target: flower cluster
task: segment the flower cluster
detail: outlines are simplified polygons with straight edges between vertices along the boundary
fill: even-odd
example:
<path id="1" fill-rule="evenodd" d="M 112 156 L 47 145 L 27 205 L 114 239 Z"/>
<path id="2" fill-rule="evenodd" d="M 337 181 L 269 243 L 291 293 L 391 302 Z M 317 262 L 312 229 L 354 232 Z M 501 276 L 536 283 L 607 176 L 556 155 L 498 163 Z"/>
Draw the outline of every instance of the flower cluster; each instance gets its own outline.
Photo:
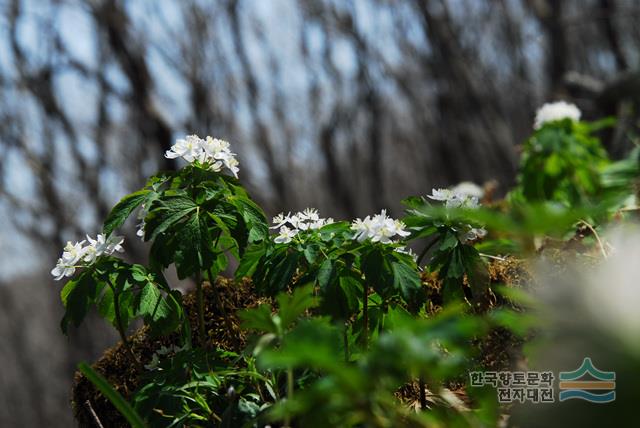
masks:
<path id="1" fill-rule="evenodd" d="M 407 230 L 406 232 L 404 223 L 398 220 L 392 219 L 386 215 L 386 210 L 382 210 L 380 214 L 377 214 L 372 217 L 368 216 L 363 219 L 358 218 L 352 222 L 351 229 L 355 231 L 354 239 L 360 242 L 369 239 L 373 242 L 389 243 L 393 242 L 392 238 L 396 236 L 405 237 L 411 234 Z"/>
<path id="2" fill-rule="evenodd" d="M 479 206 L 478 199 L 483 196 L 484 192 L 480 187 L 472 183 L 464 182 L 459 184 L 451 189 L 432 189 L 432 194 L 427 196 L 431 199 L 444 202 L 447 208 L 475 208 Z M 460 240 L 463 244 L 475 241 L 486 236 L 487 232 L 484 228 L 477 228 L 470 225 L 465 225 L 462 230 L 457 230 L 458 236 Z"/>
<path id="3" fill-rule="evenodd" d="M 52 269 L 51 273 L 56 281 L 66 277 L 72 276 L 77 268 L 89 265 L 95 261 L 100 255 L 110 255 L 116 252 L 122 252 L 124 251 L 121 245 L 124 241 L 124 237 L 112 235 L 107 238 L 105 235 L 98 234 L 95 240 L 87 235 L 87 240 L 73 243 L 68 241 L 63 251 L 62 255 L 58 260 L 56 266 Z"/>
<path id="4" fill-rule="evenodd" d="M 431 199 L 444 202 L 447 208 L 476 208 L 479 204 L 478 197 L 472 193 L 460 188 L 456 188 L 452 189 L 432 189 L 432 194 L 426 196 Z"/>
<path id="5" fill-rule="evenodd" d="M 568 103 L 564 101 L 560 101 L 552 103 L 547 103 L 537 110 L 534 125 L 534 129 L 540 129 L 545 123 L 562 120 L 567 118 L 575 121 L 579 121 L 581 116 L 581 112 L 576 105 Z"/>
<path id="6" fill-rule="evenodd" d="M 230 151 L 230 144 L 226 141 L 207 136 L 206 139 L 202 139 L 196 135 L 190 135 L 182 139 L 178 139 L 174 145 L 165 154 L 165 158 L 174 159 L 180 157 L 190 163 L 197 161 L 211 170 L 215 172 L 220 172 L 224 166 L 237 178 L 239 170 L 239 163 L 235 157 L 236 155 Z"/>
<path id="7" fill-rule="evenodd" d="M 282 212 L 272 219 L 274 225 L 270 229 L 279 229 L 278 236 L 273 240 L 277 243 L 288 243 L 302 231 L 311 230 L 316 230 L 335 221 L 331 218 L 320 218 L 317 210 L 313 208 L 306 208 L 304 211 L 293 214 L 289 213 L 285 216 Z"/>

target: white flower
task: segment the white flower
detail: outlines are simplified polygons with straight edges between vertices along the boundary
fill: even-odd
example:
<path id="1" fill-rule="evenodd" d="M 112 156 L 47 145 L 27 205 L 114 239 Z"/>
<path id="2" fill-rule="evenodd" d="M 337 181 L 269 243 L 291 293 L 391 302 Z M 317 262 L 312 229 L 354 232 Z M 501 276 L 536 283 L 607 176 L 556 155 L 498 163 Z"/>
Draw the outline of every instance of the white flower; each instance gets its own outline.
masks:
<path id="1" fill-rule="evenodd" d="M 142 240 L 144 240 L 145 234 L 145 229 L 144 231 L 145 225 L 145 221 L 143 220 L 135 227 L 137 228 L 136 232 L 136 236 L 137 236 Z"/>
<path id="2" fill-rule="evenodd" d="M 392 219 L 386 215 L 386 210 L 382 210 L 380 214 L 377 214 L 372 217 L 368 216 L 363 219 L 357 219 L 352 222 L 351 229 L 356 232 L 353 238 L 360 242 L 370 239 L 373 242 L 380 242 L 385 244 L 393 242 L 392 238 L 397 235 L 403 237 L 407 236 L 411 233 L 405 230 L 405 225 L 401 221 Z"/>
<path id="3" fill-rule="evenodd" d="M 178 139 L 174 145 L 165 153 L 165 157 L 172 159 L 180 157 L 184 158 L 188 162 L 192 162 L 199 158 L 199 157 L 202 152 L 202 140 L 196 135 L 190 135 L 182 139 Z"/>
<path id="4" fill-rule="evenodd" d="M 318 210 L 313 208 L 306 208 L 304 211 L 298 214 L 298 217 L 303 220 L 315 221 L 319 221 L 319 217 Z"/>
<path id="5" fill-rule="evenodd" d="M 61 259 L 66 265 L 71 266 L 75 265 L 82 259 L 84 254 L 83 245 L 85 242 L 84 240 L 79 242 L 73 243 L 69 240 L 64 248 L 63 253 Z"/>
<path id="6" fill-rule="evenodd" d="M 559 102 L 547 103 L 537 110 L 534 125 L 534 129 L 540 129 L 545 123 L 562 120 L 567 118 L 575 121 L 579 121 L 581 116 L 581 112 L 576 105 L 568 103 L 564 101 L 557 101 Z"/>
<path id="7" fill-rule="evenodd" d="M 433 200 L 442 201 L 446 201 L 450 199 L 454 196 L 454 193 L 449 189 L 443 189 L 441 188 L 437 189 L 433 188 L 432 191 L 431 195 L 427 195 L 427 197 Z"/>
<path id="8" fill-rule="evenodd" d="M 464 181 L 455 186 L 451 190 L 452 192 L 459 195 L 463 195 L 469 197 L 474 197 L 480 200 L 484 196 L 484 192 L 483 188 L 472 182 Z"/>
<path id="9" fill-rule="evenodd" d="M 334 222 L 333 218 L 329 218 L 325 219 L 321 218 L 319 218 L 316 220 L 309 224 L 309 229 L 316 230 L 321 228 L 326 225 L 334 223 Z"/>
<path id="10" fill-rule="evenodd" d="M 364 220 L 358 218 L 353 221 L 350 229 L 356 231 L 354 238 L 359 242 L 363 241 L 373 234 L 371 220 L 370 216 L 366 216 Z"/>
<path id="11" fill-rule="evenodd" d="M 55 267 L 50 271 L 55 280 L 59 280 L 65 277 L 70 277 L 75 273 L 75 269 L 79 267 L 83 267 L 94 262 L 96 258 L 102 255 L 110 255 L 116 252 L 123 252 L 122 244 L 125 239 L 120 236 L 112 235 L 107 238 L 103 234 L 98 234 L 95 240 L 87 235 L 88 244 L 84 247 L 85 241 L 73 243 L 69 241 L 66 245 L 61 256 L 58 260 Z"/>
<path id="12" fill-rule="evenodd" d="M 110 255 L 117 251 L 118 252 L 122 252 L 124 251 L 121 245 L 125 239 L 120 236 L 112 235 L 107 238 L 102 234 L 98 234 L 95 240 L 87 235 L 87 240 L 89 241 L 89 245 L 83 249 L 85 254 L 84 261 L 91 264 L 96 258 L 102 255 Z"/>
<path id="13" fill-rule="evenodd" d="M 230 144 L 226 141 L 207 136 L 204 140 L 196 135 L 191 135 L 182 139 L 178 139 L 171 149 L 165 153 L 165 157 L 172 159 L 180 157 L 190 163 L 197 161 L 205 166 L 209 169 L 215 172 L 220 172 L 224 166 L 237 178 L 239 170 L 239 163 L 235 157 L 236 155 L 230 151 Z"/>
<path id="14" fill-rule="evenodd" d="M 279 231 L 279 232 L 278 236 L 273 240 L 277 243 L 287 243 L 291 242 L 292 238 L 296 236 L 299 231 L 296 229 L 290 229 L 286 226 L 282 226 Z"/>
<path id="15" fill-rule="evenodd" d="M 310 227 L 309 226 L 305 221 L 301 212 L 289 217 L 289 223 L 296 229 L 302 230 L 306 230 Z"/>
<path id="16" fill-rule="evenodd" d="M 432 189 L 432 194 L 426 196 L 431 199 L 445 202 L 445 206 L 448 208 L 456 208 L 460 207 L 465 208 L 476 208 L 479 204 L 478 197 L 470 194 L 467 192 L 457 192 L 452 189 Z"/>
<path id="17" fill-rule="evenodd" d="M 281 213 L 272 218 L 273 225 L 269 229 L 280 229 L 279 235 L 275 238 L 275 242 L 280 243 L 286 243 L 290 242 L 292 237 L 303 231 L 316 230 L 335 221 L 331 218 L 324 219 L 320 217 L 317 209 L 313 208 L 306 208 L 304 211 L 293 214 L 289 213 L 287 214 Z"/>
<path id="18" fill-rule="evenodd" d="M 55 267 L 50 272 L 56 281 L 66 277 L 71 277 L 75 272 L 78 265 L 85 255 L 85 251 L 83 247 L 85 241 L 75 242 L 68 241 L 63 250 L 62 256 L 58 260 Z"/>
<path id="19" fill-rule="evenodd" d="M 62 258 L 59 258 L 55 267 L 50 271 L 56 281 L 60 280 L 64 277 L 68 277 L 72 276 L 75 272 L 75 266 L 66 265 Z"/>
<path id="20" fill-rule="evenodd" d="M 270 229 L 278 229 L 284 225 L 290 222 L 290 219 L 291 213 L 290 213 L 285 216 L 284 213 L 281 213 L 272 218 L 272 223 L 275 225 L 270 227 Z"/>

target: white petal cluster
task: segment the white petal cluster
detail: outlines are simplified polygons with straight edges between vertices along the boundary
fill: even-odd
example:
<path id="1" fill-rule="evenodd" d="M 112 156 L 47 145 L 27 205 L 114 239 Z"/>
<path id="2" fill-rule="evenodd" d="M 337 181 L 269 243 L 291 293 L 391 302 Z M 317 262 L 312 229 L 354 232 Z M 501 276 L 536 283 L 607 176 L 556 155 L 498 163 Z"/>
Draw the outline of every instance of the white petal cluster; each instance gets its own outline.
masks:
<path id="1" fill-rule="evenodd" d="M 377 214 L 372 217 L 368 216 L 363 219 L 358 218 L 352 222 L 351 229 L 356 232 L 354 237 L 358 242 L 362 242 L 369 238 L 373 242 L 389 243 L 393 242 L 392 238 L 396 236 L 405 237 L 411 234 L 407 230 L 406 232 L 404 223 L 398 220 L 391 218 L 386 215 L 386 210 L 382 210 L 380 214 Z"/>
<path id="2" fill-rule="evenodd" d="M 239 170 L 239 163 L 236 158 L 236 154 L 231 152 L 230 148 L 230 144 L 226 141 L 208 136 L 204 140 L 196 135 L 190 135 L 182 139 L 178 139 L 174 145 L 165 153 L 165 157 L 170 159 L 181 158 L 190 163 L 197 161 L 201 164 L 206 165 L 207 168 L 215 172 L 219 172 L 224 168 L 228 169 L 237 179 Z"/>
<path id="3" fill-rule="evenodd" d="M 540 129 L 545 123 L 562 120 L 567 118 L 575 121 L 579 121 L 581 116 L 581 112 L 576 105 L 562 101 L 557 101 L 559 102 L 547 103 L 537 110 L 534 125 L 534 129 Z"/>
<path id="4" fill-rule="evenodd" d="M 311 230 L 316 230 L 328 224 L 331 224 L 335 221 L 331 218 L 321 218 L 317 210 L 313 208 L 306 208 L 304 211 L 293 214 L 289 213 L 285 215 L 281 213 L 274 217 L 272 221 L 274 225 L 270 229 L 279 229 L 279 233 L 274 240 L 277 243 L 288 243 L 302 231 Z"/>
<path id="5" fill-rule="evenodd" d="M 104 234 L 98 234 L 95 239 L 87 235 L 87 240 L 73 243 L 68 241 L 63 251 L 62 255 L 58 260 L 56 266 L 50 271 L 56 281 L 66 277 L 72 276 L 77 268 L 86 266 L 94 262 L 100 255 L 110 255 L 116 252 L 123 252 L 122 244 L 125 239 L 121 236 L 112 235 L 107 238 Z"/>
<path id="6" fill-rule="evenodd" d="M 478 186 L 473 183 L 468 182 L 464 182 L 459 184 L 451 189 L 432 189 L 432 194 L 426 196 L 431 199 L 444 202 L 447 208 L 477 208 L 479 205 L 478 199 L 484 195 L 484 191 Z M 463 244 L 475 241 L 485 237 L 488 232 L 483 228 L 477 228 L 470 225 L 465 225 L 462 230 L 457 230 L 458 236 L 460 240 Z"/>
<path id="7" fill-rule="evenodd" d="M 458 189 L 455 188 L 451 189 L 432 189 L 432 194 L 426 196 L 431 199 L 444 202 L 447 208 L 474 208 L 479 205 L 478 198 L 479 197 L 468 191 L 470 189 Z"/>
<path id="8" fill-rule="evenodd" d="M 478 200 L 484 197 L 485 193 L 484 189 L 478 185 L 472 182 L 468 181 L 463 181 L 458 184 L 451 189 L 454 193 L 465 196 L 478 198 Z"/>

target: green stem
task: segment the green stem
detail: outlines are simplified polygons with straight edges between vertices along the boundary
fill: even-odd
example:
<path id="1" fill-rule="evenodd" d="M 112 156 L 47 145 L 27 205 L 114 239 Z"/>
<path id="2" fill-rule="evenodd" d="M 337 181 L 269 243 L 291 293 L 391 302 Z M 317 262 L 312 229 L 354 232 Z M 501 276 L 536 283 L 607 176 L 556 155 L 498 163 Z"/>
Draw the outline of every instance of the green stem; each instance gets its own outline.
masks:
<path id="1" fill-rule="evenodd" d="M 116 321 L 116 327 L 119 333 L 122 343 L 128 354 L 133 363 L 138 369 L 141 373 L 143 368 L 142 365 L 133 352 L 131 345 L 126 336 L 126 333 L 123 325 L 122 318 L 120 310 L 119 299 L 120 295 L 115 289 L 115 287 L 112 287 L 113 292 L 114 296 L 114 309 Z"/>
<path id="2" fill-rule="evenodd" d="M 368 350 L 368 286 L 364 284 L 363 291 L 363 335 L 364 351 Z"/>
<path id="3" fill-rule="evenodd" d="M 204 316 L 204 302 L 203 283 L 199 271 L 196 275 L 196 294 L 198 317 L 198 326 L 199 342 L 202 347 L 206 347 L 205 317 Z"/>
<path id="4" fill-rule="evenodd" d="M 293 370 L 290 366 L 287 369 L 287 399 L 289 402 L 293 399 L 294 391 L 294 377 Z M 284 428 L 290 428 L 290 416 L 288 413 L 285 418 Z"/>
<path id="5" fill-rule="evenodd" d="M 345 321 L 344 326 L 343 334 L 344 346 L 344 350 L 345 362 L 349 363 L 349 346 L 348 333 L 349 323 Z"/>

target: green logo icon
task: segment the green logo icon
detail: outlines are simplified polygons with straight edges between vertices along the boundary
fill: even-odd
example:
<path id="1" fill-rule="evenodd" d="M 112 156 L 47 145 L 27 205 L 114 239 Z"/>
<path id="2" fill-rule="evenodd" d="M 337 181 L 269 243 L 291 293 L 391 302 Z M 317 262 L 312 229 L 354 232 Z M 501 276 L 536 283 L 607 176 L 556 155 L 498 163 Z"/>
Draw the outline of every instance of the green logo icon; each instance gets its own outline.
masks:
<path id="1" fill-rule="evenodd" d="M 570 372 L 559 372 L 559 380 L 560 378 L 559 386 L 560 390 L 559 397 L 560 402 L 571 399 L 580 399 L 595 403 L 608 403 L 614 401 L 616 396 L 615 391 L 615 372 L 605 372 L 598 369 L 594 366 L 590 358 L 586 357 L 579 368 Z M 586 379 L 584 377 L 588 375 Z"/>

